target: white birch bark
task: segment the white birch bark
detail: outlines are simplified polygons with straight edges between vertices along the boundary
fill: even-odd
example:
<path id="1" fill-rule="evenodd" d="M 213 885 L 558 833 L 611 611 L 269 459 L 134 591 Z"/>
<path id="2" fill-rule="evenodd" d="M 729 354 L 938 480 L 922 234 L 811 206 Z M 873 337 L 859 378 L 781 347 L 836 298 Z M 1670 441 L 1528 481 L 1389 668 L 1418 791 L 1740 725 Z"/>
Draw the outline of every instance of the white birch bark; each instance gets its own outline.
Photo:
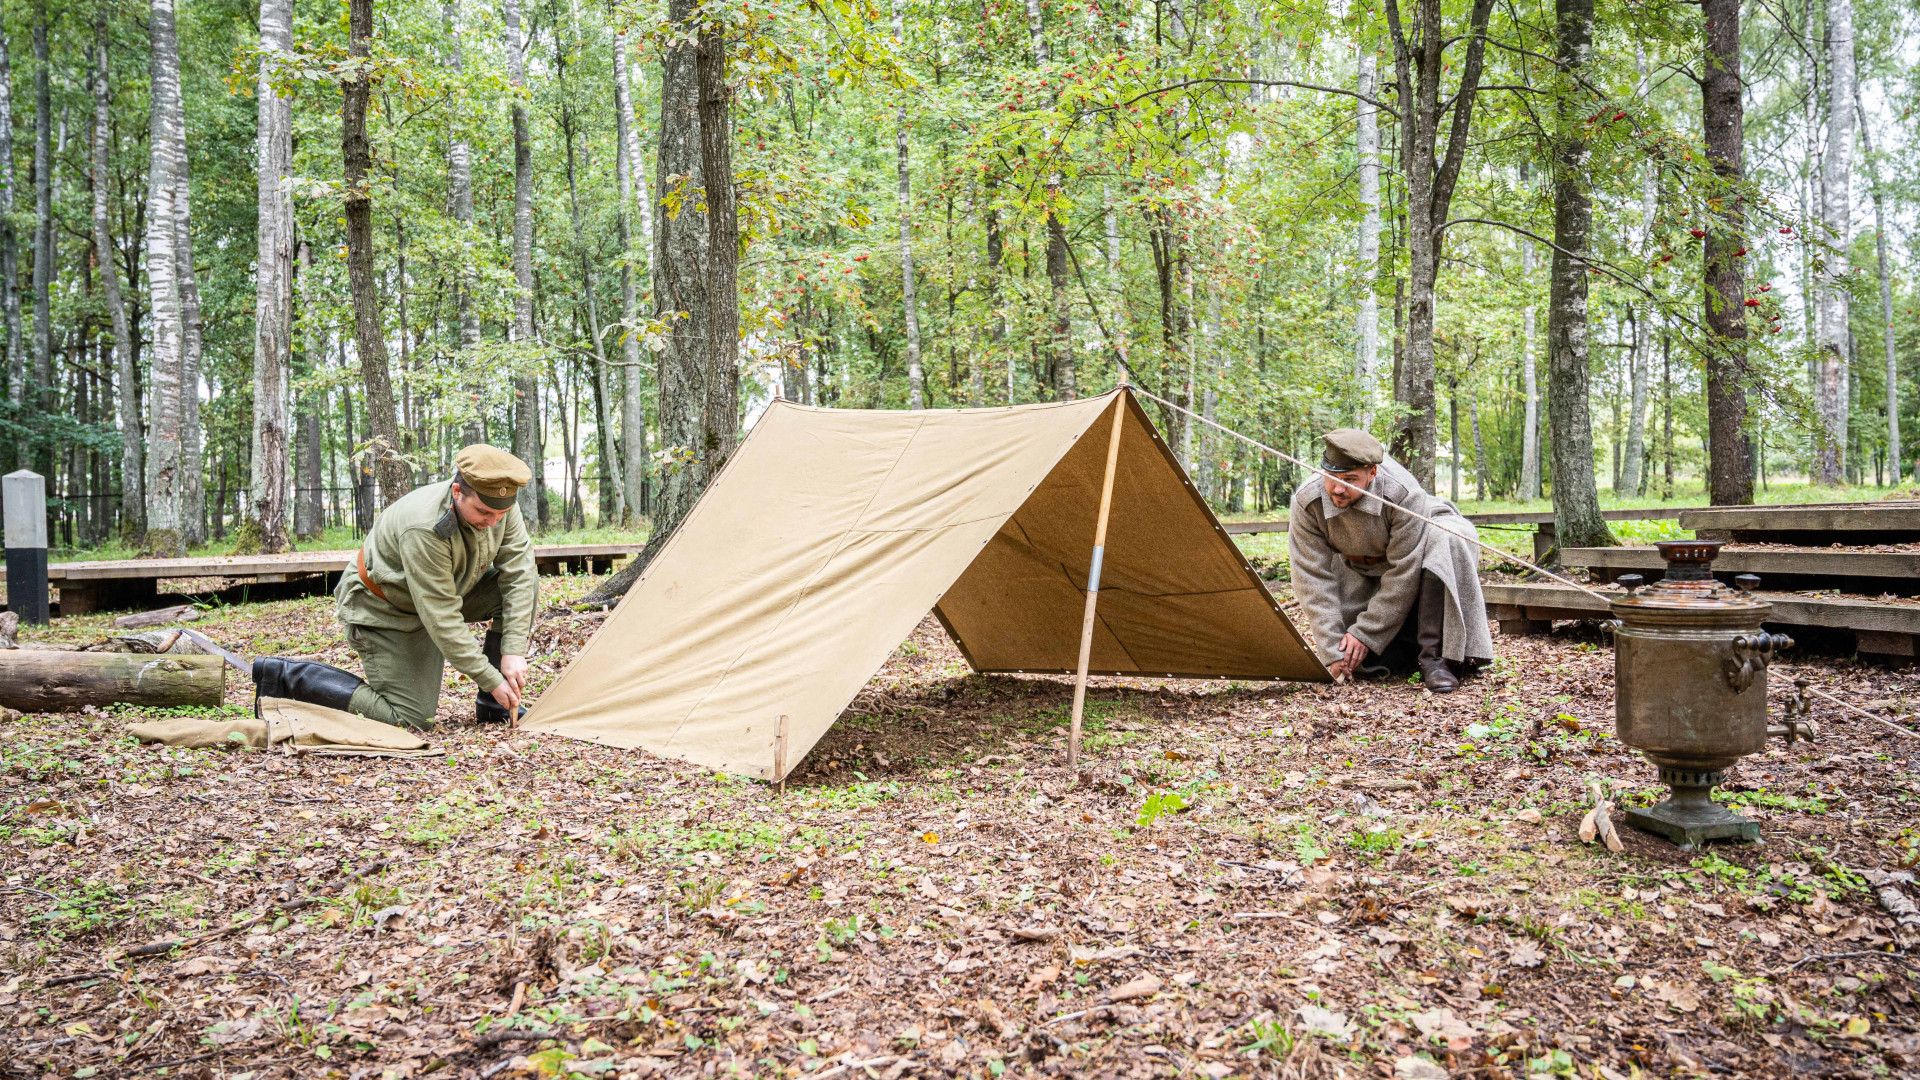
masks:
<path id="1" fill-rule="evenodd" d="M 1357 353 L 1355 359 L 1355 376 L 1360 403 L 1357 423 L 1364 428 L 1372 426 L 1377 398 L 1375 383 L 1378 358 L 1379 317 L 1376 290 L 1381 222 L 1379 178 L 1379 133 L 1376 107 L 1365 99 L 1358 103 L 1357 141 L 1359 198 L 1364 211 L 1360 227 L 1358 255 L 1361 283 L 1357 324 Z M 1360 51 L 1357 85 L 1362 99 L 1372 98 L 1376 88 L 1376 57 L 1363 45 Z"/>
<path id="2" fill-rule="evenodd" d="M 26 367 L 27 351 L 19 292 L 19 245 L 13 217 L 16 207 L 13 130 L 12 74 L 9 48 L 4 28 L 0 26 L 0 314 L 3 318 L 6 335 L 6 367 L 9 397 L 17 416 L 27 402 Z M 27 444 L 23 438 L 16 447 L 16 463 L 26 468 Z"/>
<path id="3" fill-rule="evenodd" d="M 291 164 L 291 99 L 278 94 L 271 79 L 275 63 L 292 49 L 292 0 L 260 0 L 260 60 L 256 89 L 258 113 L 256 145 L 257 196 L 256 325 L 254 365 L 251 492 L 252 514 L 259 526 L 261 552 L 282 552 L 289 547 L 289 477 L 290 439 L 285 373 L 290 369 L 291 355 L 293 205 L 285 184 Z"/>
<path id="4" fill-rule="evenodd" d="M 912 204 L 910 178 L 909 118 L 907 105 L 903 97 L 896 114 L 897 187 L 899 214 L 899 245 L 908 370 L 908 408 L 917 410 L 926 407 L 926 392 L 916 295 L 912 248 Z M 901 0 L 892 0 L 892 23 L 896 49 L 904 51 L 904 25 Z"/>
<path id="5" fill-rule="evenodd" d="M 617 148 L 615 157 L 618 198 L 617 224 L 621 250 L 622 340 L 621 419 L 622 466 L 627 497 L 625 526 L 634 526 L 649 508 L 647 431 L 643 397 L 644 377 L 642 372 L 639 327 L 639 293 L 634 272 L 635 253 L 631 226 L 635 181 L 639 178 L 639 212 L 646 216 L 650 211 L 637 141 L 631 96 L 628 42 L 624 32 L 615 35 L 614 77 Z M 642 218 L 650 254 L 650 222 Z"/>
<path id="6" fill-rule="evenodd" d="M 1523 458 L 1521 468 L 1520 492 L 1522 500 L 1535 500 L 1541 497 L 1539 439 L 1540 429 L 1538 379 L 1534 358 L 1535 306 L 1530 302 L 1523 308 L 1522 369 L 1524 399 L 1523 422 Z M 1521 238 L 1523 287 L 1530 289 L 1534 258 L 1533 245 L 1531 239 Z"/>
<path id="7" fill-rule="evenodd" d="M 1851 180 L 1854 134 L 1853 114 L 1855 59 L 1851 0 L 1827 0 L 1828 93 L 1827 98 L 1827 141 L 1821 171 L 1822 182 L 1821 221 L 1829 246 L 1817 283 L 1817 317 L 1818 377 L 1815 387 L 1815 407 L 1823 427 L 1813 453 L 1812 481 L 1825 485 L 1843 484 L 1849 413 L 1849 296 L 1842 284 L 1849 270 L 1847 248 L 1851 230 Z"/>
<path id="8" fill-rule="evenodd" d="M 147 351 L 150 364 L 148 452 L 146 462 L 146 534 L 141 546 L 146 553 L 162 556 L 183 555 L 183 492 L 181 415 L 183 342 L 180 290 L 176 267 L 177 225 L 173 127 L 180 123 L 178 60 L 173 0 L 152 0 L 149 14 L 151 91 L 147 231 L 148 321 L 152 339 Z"/>
<path id="9" fill-rule="evenodd" d="M 1645 439 L 1645 415 L 1649 388 L 1652 305 L 1641 302 L 1634 312 L 1634 339 L 1629 361 L 1631 387 L 1621 486 L 1615 493 L 1638 497 L 1643 493 L 1645 473 L 1643 466 Z M 1638 243 L 1643 260 L 1650 257 L 1658 196 L 1658 164 L 1649 160 L 1642 178 L 1640 233 Z M 1640 76 L 1639 96 L 1644 100 L 1652 90 L 1646 51 L 1638 49 L 1637 59 Z"/>
<path id="10" fill-rule="evenodd" d="M 1859 99 L 1857 80 L 1854 88 L 1856 118 L 1859 124 L 1869 185 L 1874 208 L 1877 265 L 1880 296 L 1885 367 L 1885 388 L 1889 482 L 1896 486 L 1900 483 L 1904 469 L 1899 410 L 1900 394 L 1888 247 L 1881 181 L 1873 146 L 1871 130 Z"/>
<path id="11" fill-rule="evenodd" d="M 471 146 L 463 131 L 457 131 L 448 140 L 448 197 L 449 213 L 463 235 L 470 235 L 474 216 L 471 173 Z M 458 268 L 458 280 L 455 288 L 460 347 L 466 364 L 472 364 L 471 352 L 481 341 L 480 319 L 473 302 L 474 274 L 472 263 L 463 262 Z M 465 74 L 460 0 L 450 0 L 442 7 L 448 42 L 446 63 L 457 79 Z M 485 442 L 486 434 L 484 391 L 477 378 L 468 390 L 470 414 L 464 425 L 464 439 L 469 443 Z M 455 117 L 456 125 L 465 118 Z"/>
<path id="12" fill-rule="evenodd" d="M 502 7 L 509 78 L 513 93 L 512 116 L 514 135 L 515 177 L 512 234 L 512 259 L 516 285 L 513 326 L 514 341 L 529 346 L 533 343 L 532 196 L 532 154 L 527 109 L 523 96 L 526 84 L 524 48 L 518 0 L 503 0 Z M 521 489 L 517 503 L 530 530 L 537 525 L 543 488 L 544 463 L 538 421 L 538 377 L 524 375 L 514 378 L 515 392 L 513 450 L 535 473 L 535 480 Z"/>

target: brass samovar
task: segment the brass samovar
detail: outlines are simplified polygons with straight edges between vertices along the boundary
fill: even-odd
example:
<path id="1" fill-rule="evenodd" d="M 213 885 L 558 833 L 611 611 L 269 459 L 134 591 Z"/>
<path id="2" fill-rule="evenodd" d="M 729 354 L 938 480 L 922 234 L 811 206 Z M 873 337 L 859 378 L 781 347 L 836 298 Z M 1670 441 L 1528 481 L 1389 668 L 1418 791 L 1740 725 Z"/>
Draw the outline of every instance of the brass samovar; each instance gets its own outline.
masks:
<path id="1" fill-rule="evenodd" d="M 1711 791 L 1740 758 L 1764 750 L 1770 732 L 1767 721 L 1767 673 L 1771 656 L 1794 645 L 1790 637 L 1761 630 L 1772 606 L 1751 593 L 1760 579 L 1742 574 L 1731 588 L 1712 577 L 1710 564 L 1723 545 L 1716 541 L 1666 541 L 1656 545 L 1667 566 L 1662 581 L 1647 587 L 1639 575 L 1622 575 L 1618 580 L 1628 593 L 1611 601 L 1616 664 L 1616 726 L 1619 739 L 1654 762 L 1670 797 L 1649 809 L 1628 809 L 1626 822 L 1690 849 L 1712 839 L 1759 840 L 1758 824 L 1711 799 Z"/>

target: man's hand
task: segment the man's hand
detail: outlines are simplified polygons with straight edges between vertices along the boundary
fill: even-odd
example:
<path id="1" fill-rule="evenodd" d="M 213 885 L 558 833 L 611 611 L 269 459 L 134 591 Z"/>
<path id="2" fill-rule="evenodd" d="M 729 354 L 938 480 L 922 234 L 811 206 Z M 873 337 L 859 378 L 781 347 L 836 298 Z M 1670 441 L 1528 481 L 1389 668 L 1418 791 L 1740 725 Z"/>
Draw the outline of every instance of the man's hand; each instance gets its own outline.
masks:
<path id="1" fill-rule="evenodd" d="M 506 682 L 512 685 L 516 695 L 524 693 L 529 677 L 529 666 L 524 656 L 510 654 L 502 657 L 499 669 Z"/>
<path id="2" fill-rule="evenodd" d="M 1343 657 L 1328 666 L 1329 674 L 1338 682 L 1349 678 L 1352 674 L 1353 669 Z"/>
<path id="3" fill-rule="evenodd" d="M 1357 670 L 1366 658 L 1369 652 L 1368 647 L 1352 634 L 1344 634 L 1339 645 L 1343 658 L 1349 673 Z"/>
<path id="4" fill-rule="evenodd" d="M 519 707 L 521 697 L 529 677 L 529 669 L 525 657 L 520 655 L 507 655 L 502 657 L 499 669 L 504 680 L 491 691 L 492 698 L 511 713 Z"/>

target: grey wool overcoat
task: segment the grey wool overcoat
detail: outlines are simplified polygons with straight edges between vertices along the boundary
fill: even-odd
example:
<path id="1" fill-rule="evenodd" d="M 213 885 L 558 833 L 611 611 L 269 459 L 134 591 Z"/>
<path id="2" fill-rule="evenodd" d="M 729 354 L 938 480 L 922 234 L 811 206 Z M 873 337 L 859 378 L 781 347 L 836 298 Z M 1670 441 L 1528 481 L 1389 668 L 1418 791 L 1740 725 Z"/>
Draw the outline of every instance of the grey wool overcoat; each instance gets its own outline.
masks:
<path id="1" fill-rule="evenodd" d="M 1327 664 L 1339 658 L 1339 640 L 1350 632 L 1375 654 L 1382 652 L 1412 611 L 1419 595 L 1421 570 L 1432 571 L 1447 588 L 1443 655 L 1449 660 L 1492 659 L 1493 645 L 1478 575 L 1478 563 L 1477 530 L 1449 501 L 1427 494 L 1408 470 L 1390 457 L 1382 462 L 1368 496 L 1343 511 L 1333 504 L 1318 473 L 1298 488 L 1291 502 L 1288 538 L 1293 593 L 1307 614 L 1316 650 Z M 1446 526 L 1441 529 L 1382 504 L 1381 499 L 1413 510 Z"/>

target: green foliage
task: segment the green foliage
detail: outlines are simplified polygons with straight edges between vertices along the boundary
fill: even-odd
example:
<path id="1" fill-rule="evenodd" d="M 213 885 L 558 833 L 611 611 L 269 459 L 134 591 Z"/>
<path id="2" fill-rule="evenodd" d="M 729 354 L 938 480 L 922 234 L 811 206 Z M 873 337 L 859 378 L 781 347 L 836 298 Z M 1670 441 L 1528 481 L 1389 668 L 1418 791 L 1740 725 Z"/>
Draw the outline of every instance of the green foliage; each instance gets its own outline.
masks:
<path id="1" fill-rule="evenodd" d="M 1136 825 L 1141 828 L 1149 828 L 1162 818 L 1188 809 L 1189 804 L 1180 794 L 1171 791 L 1157 790 L 1148 795 L 1136 817 Z"/>

